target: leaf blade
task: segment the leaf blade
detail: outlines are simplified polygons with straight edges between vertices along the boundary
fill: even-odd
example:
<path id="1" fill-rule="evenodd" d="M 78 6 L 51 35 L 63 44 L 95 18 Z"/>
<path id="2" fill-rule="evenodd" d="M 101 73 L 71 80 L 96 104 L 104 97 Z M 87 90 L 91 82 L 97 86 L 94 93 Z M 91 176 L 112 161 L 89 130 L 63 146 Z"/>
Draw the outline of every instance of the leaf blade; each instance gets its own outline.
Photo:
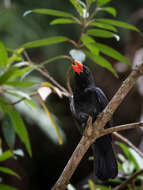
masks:
<path id="1" fill-rule="evenodd" d="M 119 52 L 112 48 L 106 45 L 99 43 L 96 42 L 96 46 L 99 48 L 102 53 L 111 57 L 126 64 L 130 65 L 130 63 L 128 59 L 119 53 Z"/>
<path id="2" fill-rule="evenodd" d="M 74 23 L 72 24 L 76 23 L 74 20 L 70 19 L 58 18 L 60 19 L 54 19 L 54 20 L 50 22 L 50 25 L 63 24 L 69 24 Z"/>
<path id="3" fill-rule="evenodd" d="M 4 152 L 0 155 L 0 162 L 1 162 L 13 157 L 13 154 L 11 150 L 8 150 Z"/>
<path id="4" fill-rule="evenodd" d="M 112 16 L 116 17 L 117 13 L 115 9 L 116 8 L 110 7 L 103 7 L 98 9 L 100 10 L 98 11 L 105 11 L 112 15 Z"/>
<path id="5" fill-rule="evenodd" d="M 127 29 L 129 29 L 139 32 L 139 29 L 134 26 L 124 22 L 112 19 L 105 19 L 99 18 L 101 19 L 96 19 L 96 21 L 103 22 L 104 23 L 113 25 L 119 27 Z"/>
<path id="6" fill-rule="evenodd" d="M 30 156 L 32 156 L 32 154 L 30 142 L 28 133 L 24 123 L 19 114 L 11 105 L 1 104 L 2 106 L 3 111 L 8 114 L 11 119 L 12 123 L 13 123 L 14 129 L 16 133 L 20 139 L 24 144 Z"/>
<path id="7" fill-rule="evenodd" d="M 98 29 L 89 29 L 87 32 L 87 34 L 92 35 L 96 37 L 105 38 L 111 38 L 115 37 L 115 34 L 109 31 Z"/>
<path id="8" fill-rule="evenodd" d="M 39 40 L 34 41 L 26 43 L 21 46 L 24 48 L 35 48 L 45 46 L 54 44 L 67 41 L 69 39 L 67 37 L 61 36 L 57 36 L 55 37 L 50 37 L 45 39 Z"/>
<path id="9" fill-rule="evenodd" d="M 7 51 L 5 47 L 1 41 L 0 44 L 0 67 L 5 67 L 7 65 L 8 61 L 8 56 Z"/>
<path id="10" fill-rule="evenodd" d="M 57 10 L 49 9 L 32 9 L 34 10 L 30 10 L 28 13 L 27 11 L 28 14 L 33 12 L 34 13 L 43 14 L 52 15 L 50 16 L 64 17 L 73 17 L 73 15 L 69 13 Z M 27 15 L 26 13 L 25 15 Z"/>
<path id="11" fill-rule="evenodd" d="M 5 114 L 2 122 L 2 129 L 3 135 L 9 147 L 12 149 L 14 148 L 15 140 L 15 133 L 11 119 L 8 114 Z"/>
<path id="12" fill-rule="evenodd" d="M 90 52 L 85 50 L 84 49 L 85 54 L 94 62 L 102 67 L 106 68 L 108 70 L 113 73 L 115 77 L 119 77 L 118 76 L 116 72 L 112 66 L 107 60 L 100 56 L 94 55 Z"/>
<path id="13" fill-rule="evenodd" d="M 3 190 L 17 190 L 17 188 L 7 185 L 3 184 L 0 184 L 0 189 Z"/>
<path id="14" fill-rule="evenodd" d="M 113 26 L 108 24 L 97 22 L 93 22 L 88 25 L 98 27 L 100 28 L 110 30 L 114 32 L 117 32 L 117 29 Z"/>
<path id="15" fill-rule="evenodd" d="M 20 177 L 17 173 L 10 169 L 5 167 L 0 167 L 0 172 L 4 172 L 3 173 L 11 175 L 17 177 L 19 180 L 20 178 Z"/>
<path id="16" fill-rule="evenodd" d="M 112 0 L 98 0 L 97 2 L 97 6 L 100 7 L 110 2 Z"/>

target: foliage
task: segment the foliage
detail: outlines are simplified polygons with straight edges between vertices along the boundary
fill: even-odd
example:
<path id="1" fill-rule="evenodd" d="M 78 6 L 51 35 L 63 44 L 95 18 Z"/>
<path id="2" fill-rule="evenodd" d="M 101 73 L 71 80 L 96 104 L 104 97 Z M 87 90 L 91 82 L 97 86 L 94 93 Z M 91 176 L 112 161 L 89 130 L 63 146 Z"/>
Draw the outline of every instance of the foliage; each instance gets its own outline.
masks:
<path id="1" fill-rule="evenodd" d="M 115 189 L 111 187 L 118 186 L 123 183 L 126 179 L 133 175 L 135 171 L 139 171 L 139 170 L 143 169 L 143 159 L 136 151 L 131 148 L 120 142 L 117 142 L 118 146 L 120 146 L 120 147 L 124 154 L 118 154 L 118 159 L 119 159 L 118 163 L 119 171 L 120 175 L 115 179 L 109 179 L 108 181 L 108 185 L 103 185 L 103 184 L 99 182 L 99 184 L 95 185 L 95 183 L 90 179 L 88 180 L 88 184 L 85 184 L 83 189 L 90 188 L 90 190 L 110 190 Z M 143 174 L 140 175 L 133 179 L 132 184 L 128 184 L 128 187 L 126 187 L 126 190 L 134 189 L 134 187 L 139 190 L 143 188 L 142 187 Z M 76 190 L 75 186 L 74 188 L 73 186 L 74 190 Z M 70 190 L 70 188 L 67 189 Z"/>
<path id="2" fill-rule="evenodd" d="M 60 85 L 48 74 L 49 82 L 40 84 L 30 80 L 27 80 L 27 76 L 34 70 L 38 71 L 45 76 L 44 67 L 47 63 L 62 59 L 67 59 L 71 61 L 76 60 L 82 61 L 79 51 L 80 50 L 82 54 L 86 56 L 98 65 L 107 69 L 117 77 L 118 75 L 108 60 L 103 57 L 102 54 L 106 55 L 124 63 L 129 64 L 128 58 L 126 58 L 113 48 L 98 42 L 98 38 L 113 38 L 118 41 L 120 39 L 117 33 L 117 27 L 129 29 L 139 32 L 138 28 L 115 19 L 96 18 L 97 14 L 102 11 L 107 13 L 114 17 L 116 16 L 116 11 L 113 7 L 105 6 L 111 0 L 98 0 L 97 2 L 94 0 L 87 0 L 85 2 L 78 0 L 70 0 L 70 2 L 78 13 L 77 17 L 70 13 L 57 10 L 47 9 L 36 9 L 25 12 L 24 16 L 33 13 L 53 16 L 57 17 L 51 21 L 50 25 L 52 26 L 58 24 L 76 24 L 80 26 L 81 30 L 80 36 L 77 42 L 66 36 L 55 36 L 29 42 L 23 44 L 15 50 L 7 49 L 1 41 L 0 46 L 0 107 L 2 122 L 2 132 L 9 149 L 3 152 L 2 145 L 0 147 L 1 151 L 0 156 L 0 162 L 6 161 L 8 159 L 12 158 L 14 159 L 16 155 L 15 149 L 15 139 L 16 134 L 24 145 L 30 157 L 32 153 L 28 132 L 24 122 L 15 105 L 23 101 L 29 106 L 36 108 L 32 99 L 33 95 L 38 97 L 38 101 L 42 106 L 46 112 L 51 122 L 57 133 L 59 143 L 62 144 L 62 138 L 56 123 L 44 102 L 51 93 L 56 93 L 59 97 L 68 96 L 70 93 Z M 26 49 L 52 45 L 65 42 L 67 46 L 72 44 L 73 48 L 70 52 L 74 49 L 74 55 L 61 55 L 53 57 L 38 64 L 36 64 L 30 60 L 25 51 Z M 8 168 L 0 167 L 0 172 L 6 173 L 15 177 L 20 178 L 15 172 Z M 15 189 L 15 188 L 2 184 L 0 184 L 1 189 Z M 96 3 L 96 9 L 91 10 L 93 3 Z M 136 165 L 135 169 L 137 169 L 137 162 L 134 160 L 132 164 Z M 93 190 L 94 186 L 90 180 L 89 184 Z M 18 101 L 13 102 L 11 97 L 15 97 Z M 43 86 L 44 88 L 44 95 L 46 92 L 46 97 L 43 97 Z M 32 85 L 34 92 L 30 90 Z M 122 165 L 122 170 L 125 170 Z"/>

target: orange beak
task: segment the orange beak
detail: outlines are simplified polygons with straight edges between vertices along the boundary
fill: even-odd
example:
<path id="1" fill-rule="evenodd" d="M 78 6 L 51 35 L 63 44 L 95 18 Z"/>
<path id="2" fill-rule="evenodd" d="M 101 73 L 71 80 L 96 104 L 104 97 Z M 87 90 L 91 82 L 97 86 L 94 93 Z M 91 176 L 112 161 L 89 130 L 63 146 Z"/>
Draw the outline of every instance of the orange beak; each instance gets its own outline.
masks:
<path id="1" fill-rule="evenodd" d="M 73 71 L 78 74 L 80 74 L 81 71 L 82 73 L 83 69 L 83 64 L 79 63 L 80 62 L 75 62 L 75 66 L 73 63 L 72 65 Z"/>

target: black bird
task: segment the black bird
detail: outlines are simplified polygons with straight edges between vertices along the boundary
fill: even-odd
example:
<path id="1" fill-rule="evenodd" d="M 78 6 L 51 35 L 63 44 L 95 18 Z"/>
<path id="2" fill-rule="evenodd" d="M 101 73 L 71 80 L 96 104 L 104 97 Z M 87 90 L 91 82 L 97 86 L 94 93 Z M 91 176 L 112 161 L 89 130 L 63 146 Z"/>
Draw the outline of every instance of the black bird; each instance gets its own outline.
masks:
<path id="1" fill-rule="evenodd" d="M 74 73 L 75 73 L 75 84 L 76 86 L 74 90 L 73 95 L 70 99 L 70 108 L 73 115 L 78 124 L 78 127 L 81 133 L 82 133 L 85 128 L 89 115 L 92 117 L 92 120 L 94 123 L 99 113 L 105 108 L 108 103 L 108 100 L 105 95 L 101 89 L 96 87 L 93 77 L 90 71 L 87 67 L 82 64 L 78 62 L 75 62 L 75 65 L 72 65 Z M 118 172 L 117 164 L 114 152 L 112 146 L 112 140 L 111 133 L 110 135 L 106 135 L 102 137 L 101 137 L 94 142 L 92 146 L 94 158 L 94 164 L 95 174 L 98 178 L 99 179 L 104 181 L 110 178 L 115 178 Z M 108 128 L 111 127 L 111 123 L 109 121 L 104 128 Z"/>

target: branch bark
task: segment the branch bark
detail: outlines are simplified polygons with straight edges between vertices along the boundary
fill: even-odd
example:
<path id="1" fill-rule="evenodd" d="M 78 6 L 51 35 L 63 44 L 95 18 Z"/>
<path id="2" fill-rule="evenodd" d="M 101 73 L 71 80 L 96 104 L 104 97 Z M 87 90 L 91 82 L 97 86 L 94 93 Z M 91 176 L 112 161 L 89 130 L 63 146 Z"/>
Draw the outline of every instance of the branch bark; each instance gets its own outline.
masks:
<path id="1" fill-rule="evenodd" d="M 111 119 L 111 117 L 117 108 L 129 92 L 134 85 L 136 81 L 143 73 L 143 63 L 142 63 L 135 68 L 123 83 L 117 92 L 109 103 L 103 111 L 98 117 L 95 123 L 87 126 L 85 130 L 86 132 L 86 134 L 93 134 L 94 132 L 94 136 L 82 136 L 81 140 L 80 141 L 72 155 L 66 166 L 61 175 L 54 186 L 53 186 L 52 190 L 64 190 L 69 182 L 69 181 L 78 165 L 84 155 L 87 151 L 90 146 L 100 135 L 104 131 L 104 127 L 107 122 Z M 109 131 L 112 132 L 114 131 Z"/>
<path id="2" fill-rule="evenodd" d="M 139 149 L 133 144 L 132 143 L 132 142 L 120 134 L 116 132 L 113 132 L 113 135 L 125 143 L 130 147 L 133 149 L 143 158 L 143 152 L 139 151 L 141 150 Z"/>

